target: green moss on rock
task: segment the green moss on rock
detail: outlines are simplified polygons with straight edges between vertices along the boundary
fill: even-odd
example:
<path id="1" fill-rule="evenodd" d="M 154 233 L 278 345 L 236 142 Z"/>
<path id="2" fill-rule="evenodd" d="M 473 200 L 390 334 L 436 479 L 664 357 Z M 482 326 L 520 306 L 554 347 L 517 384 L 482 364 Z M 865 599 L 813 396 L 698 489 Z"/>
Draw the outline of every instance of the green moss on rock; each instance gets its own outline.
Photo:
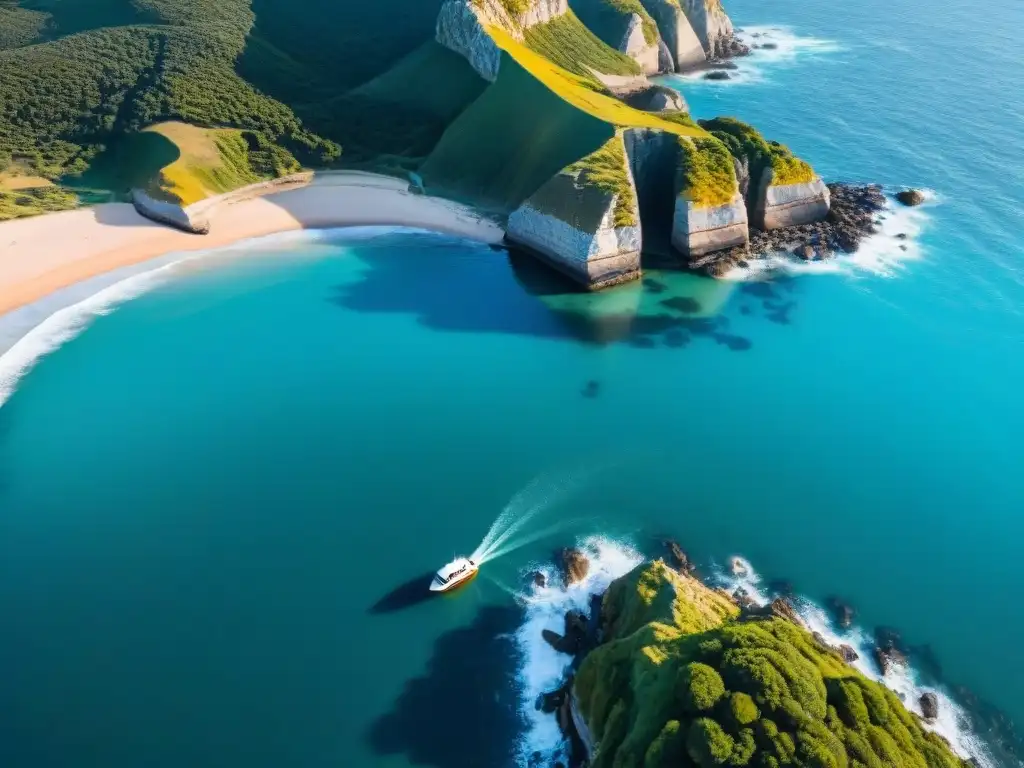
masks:
<path id="1" fill-rule="evenodd" d="M 768 141 L 752 126 L 730 117 L 720 117 L 709 120 L 700 121 L 700 125 L 725 144 L 733 156 L 750 161 L 751 179 L 757 179 L 765 167 L 771 167 L 774 172 L 773 183 L 779 185 L 811 182 L 816 177 L 813 169 L 809 164 L 795 156 L 786 146 L 774 141 Z"/>
<path id="2" fill-rule="evenodd" d="M 588 655 L 579 669 L 574 687 L 575 702 L 597 746 L 591 760 L 594 768 L 633 766 L 648 768 L 732 766 L 838 768 L 966 768 L 967 763 L 959 759 L 941 739 L 925 730 L 891 691 L 861 675 L 802 628 L 779 618 L 741 622 L 730 599 L 691 578 L 676 574 L 659 561 L 640 567 L 613 583 L 605 595 L 602 612 L 607 641 Z"/>
<path id="3" fill-rule="evenodd" d="M 614 213 L 614 227 L 637 226 L 637 201 L 635 189 L 628 168 L 621 134 L 616 134 L 597 150 L 566 168 L 563 172 L 578 177 L 583 182 L 617 197 Z"/>
<path id="4" fill-rule="evenodd" d="M 721 141 L 713 137 L 692 139 L 681 138 L 679 142 L 680 146 L 680 157 L 678 187 L 681 196 L 701 207 L 719 206 L 730 202 L 736 194 L 737 184 L 731 153 Z"/>

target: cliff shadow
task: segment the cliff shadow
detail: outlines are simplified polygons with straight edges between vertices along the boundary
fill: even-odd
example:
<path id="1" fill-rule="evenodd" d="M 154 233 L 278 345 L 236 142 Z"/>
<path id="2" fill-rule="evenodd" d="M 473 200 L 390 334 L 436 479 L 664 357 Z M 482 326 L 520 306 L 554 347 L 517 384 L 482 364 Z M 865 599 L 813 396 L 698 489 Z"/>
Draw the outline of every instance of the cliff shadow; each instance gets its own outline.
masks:
<path id="1" fill-rule="evenodd" d="M 181 156 L 181 150 L 174 142 L 156 131 L 140 131 L 112 141 L 93 161 L 85 172 L 79 176 L 62 178 L 61 183 L 72 191 L 81 190 L 85 192 L 104 190 L 113 193 L 116 199 L 130 200 L 130 189 L 138 187 L 145 188 L 158 177 L 162 169 L 177 161 Z M 116 226 L 137 225 L 137 223 L 107 212 L 105 208 L 99 208 L 96 215 L 99 222 Z"/>
<path id="2" fill-rule="evenodd" d="M 521 620 L 520 611 L 509 606 L 487 606 L 480 611 L 471 625 L 453 630 L 437 638 L 425 675 L 409 680 L 390 711 L 380 717 L 370 726 L 365 738 L 378 755 L 404 755 L 411 763 L 438 768 L 471 768 L 512 765 L 516 737 L 521 727 L 517 711 L 518 704 L 515 681 L 515 655 L 510 636 Z"/>
<path id="3" fill-rule="evenodd" d="M 725 316 L 696 317 L 703 309 L 700 301 L 677 295 L 664 281 L 673 279 L 671 275 L 649 276 L 639 281 L 598 292 L 587 292 L 529 254 L 437 235 L 417 235 L 404 232 L 361 245 L 360 254 L 366 266 L 357 280 L 336 286 L 327 299 L 335 305 L 357 312 L 413 315 L 422 326 L 442 331 L 510 334 L 604 346 L 617 343 L 643 348 L 683 348 L 694 338 L 706 338 L 736 352 L 751 348 L 751 341 L 728 332 L 729 320 Z"/>

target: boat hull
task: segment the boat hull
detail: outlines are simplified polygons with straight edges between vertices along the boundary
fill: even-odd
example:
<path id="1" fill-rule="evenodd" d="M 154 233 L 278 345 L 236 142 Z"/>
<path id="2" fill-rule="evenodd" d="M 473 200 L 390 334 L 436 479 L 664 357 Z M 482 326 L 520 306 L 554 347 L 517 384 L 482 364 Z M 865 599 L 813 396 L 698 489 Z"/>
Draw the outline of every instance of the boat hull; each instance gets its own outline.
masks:
<path id="1" fill-rule="evenodd" d="M 451 582 L 439 587 L 433 584 L 430 586 L 431 591 L 441 594 L 453 591 L 473 580 L 477 575 L 480 569 L 474 569 L 457 579 L 453 579 Z"/>

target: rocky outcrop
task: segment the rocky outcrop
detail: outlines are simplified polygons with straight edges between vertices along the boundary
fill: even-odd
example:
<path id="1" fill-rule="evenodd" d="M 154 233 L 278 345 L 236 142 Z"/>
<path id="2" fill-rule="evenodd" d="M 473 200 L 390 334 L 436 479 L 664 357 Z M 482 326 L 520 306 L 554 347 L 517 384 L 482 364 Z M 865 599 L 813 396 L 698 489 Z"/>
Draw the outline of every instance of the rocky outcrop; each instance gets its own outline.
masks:
<path id="1" fill-rule="evenodd" d="M 745 246 L 748 241 L 748 223 L 746 207 L 742 196 L 737 191 L 733 198 L 723 205 L 711 206 L 701 206 L 681 196 L 677 196 L 672 231 L 672 245 L 691 261 L 691 266 L 700 269 L 698 257 L 738 246 Z"/>
<path id="2" fill-rule="evenodd" d="M 677 542 L 673 540 L 666 540 L 664 543 L 668 550 L 670 561 L 678 572 L 688 576 L 693 575 L 696 567 L 689 558 L 687 554 Z"/>
<path id="3" fill-rule="evenodd" d="M 720 0 L 679 0 L 680 5 L 690 25 L 700 42 L 704 53 L 707 59 L 724 58 L 735 54 L 733 44 L 733 25 L 721 4 Z"/>
<path id="4" fill-rule="evenodd" d="M 636 279 L 640 274 L 641 231 L 638 206 L 632 176 L 622 150 L 622 138 L 617 136 L 611 141 L 616 143 L 622 176 L 620 188 L 612 189 L 592 179 L 586 168 L 587 158 L 555 175 L 509 216 L 505 232 L 509 242 L 524 247 L 587 288 L 597 289 Z"/>
<path id="5" fill-rule="evenodd" d="M 649 44 L 644 35 L 643 20 L 639 14 L 635 13 L 630 15 L 626 30 L 617 49 L 632 58 L 641 68 L 644 74 L 656 74 L 662 71 L 659 65 L 659 50 L 658 39 Z"/>
<path id="6" fill-rule="evenodd" d="M 703 44 L 677 0 L 641 0 L 644 7 L 655 20 L 672 60 L 672 70 L 681 71 L 703 65 L 707 59 Z"/>
<path id="7" fill-rule="evenodd" d="M 574 548 L 567 548 L 562 550 L 561 555 L 561 564 L 564 581 L 567 586 L 581 581 L 588 575 L 590 565 L 589 560 L 581 550 Z"/>
<path id="8" fill-rule="evenodd" d="M 927 692 L 921 695 L 919 701 L 924 719 L 929 722 L 933 722 L 938 718 L 939 712 L 939 701 L 937 695 L 933 692 Z"/>
<path id="9" fill-rule="evenodd" d="M 831 596 L 826 601 L 827 605 L 830 610 L 837 625 L 844 629 L 849 629 L 852 625 L 855 614 L 854 610 L 848 603 L 837 597 Z"/>
<path id="10" fill-rule="evenodd" d="M 895 195 L 896 199 L 901 203 L 907 206 L 916 206 L 925 202 L 926 198 L 924 194 L 920 191 L 915 189 L 910 189 L 906 190 L 902 190 Z"/>
<path id="11" fill-rule="evenodd" d="M 772 168 L 765 167 L 753 198 L 752 225 L 762 230 L 771 230 L 802 225 L 825 219 L 830 209 L 830 191 L 819 176 L 808 182 L 792 184 L 773 184 L 775 176 Z"/>
<path id="12" fill-rule="evenodd" d="M 889 628 L 880 627 L 875 630 L 876 640 L 876 646 L 873 650 L 873 655 L 877 665 L 883 676 L 889 673 L 894 666 L 906 666 L 908 662 L 905 649 L 899 633 Z"/>
<path id="13" fill-rule="evenodd" d="M 155 199 L 144 191 L 140 189 L 133 189 L 131 193 L 132 202 L 137 212 L 147 218 L 193 234 L 208 234 L 210 227 L 209 219 L 204 215 L 189 212 L 188 208 L 183 207 L 179 204 Z"/>
<path id="14" fill-rule="evenodd" d="M 435 38 L 440 44 L 463 56 L 484 79 L 492 82 L 496 79 L 501 59 L 501 51 L 486 30 L 485 26 L 498 26 L 520 41 L 524 39 L 524 31 L 535 25 L 545 23 L 566 13 L 568 9 L 567 0 L 532 0 L 526 11 L 516 15 L 510 14 L 499 0 L 446 0 L 442 6 L 437 19 Z"/>

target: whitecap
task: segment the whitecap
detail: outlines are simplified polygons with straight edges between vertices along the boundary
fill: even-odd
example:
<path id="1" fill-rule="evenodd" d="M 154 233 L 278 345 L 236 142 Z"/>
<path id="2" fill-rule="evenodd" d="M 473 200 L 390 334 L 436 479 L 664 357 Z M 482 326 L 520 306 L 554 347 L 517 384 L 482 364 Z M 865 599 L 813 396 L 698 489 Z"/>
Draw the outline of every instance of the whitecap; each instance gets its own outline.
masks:
<path id="1" fill-rule="evenodd" d="M 541 764 L 552 764 L 566 748 L 555 717 L 538 711 L 536 704 L 541 694 L 556 689 L 563 681 L 566 669 L 572 660 L 570 656 L 556 652 L 542 637 L 542 630 L 547 629 L 560 633 L 564 632 L 564 618 L 567 611 L 574 610 L 589 614 L 591 595 L 604 592 L 612 580 L 628 572 L 643 561 L 643 556 L 627 544 L 602 537 L 589 537 L 578 544 L 589 558 L 590 568 L 585 580 L 565 588 L 550 565 L 531 565 L 529 570 L 543 572 L 547 577 L 547 587 L 534 586 L 524 597 L 525 619 L 515 636 L 519 659 L 518 679 L 520 699 L 520 714 L 524 722 L 525 731 L 518 745 L 518 760 L 521 765 L 530 765 L 532 756 L 539 752 L 543 759 Z"/>
<path id="2" fill-rule="evenodd" d="M 755 282 L 782 275 L 839 274 L 851 277 L 873 276 L 891 278 L 900 275 L 909 263 L 922 259 L 925 255 L 919 239 L 930 222 L 930 208 L 939 202 L 937 195 L 932 190 L 924 190 L 927 202 L 917 207 L 908 207 L 897 203 L 889 196 L 887 205 L 880 213 L 881 220 L 877 231 L 862 240 L 858 250 L 851 254 L 839 253 L 825 261 L 805 261 L 789 253 L 771 253 L 747 261 L 747 266 L 733 268 L 724 275 L 724 279 L 739 282 Z"/>

